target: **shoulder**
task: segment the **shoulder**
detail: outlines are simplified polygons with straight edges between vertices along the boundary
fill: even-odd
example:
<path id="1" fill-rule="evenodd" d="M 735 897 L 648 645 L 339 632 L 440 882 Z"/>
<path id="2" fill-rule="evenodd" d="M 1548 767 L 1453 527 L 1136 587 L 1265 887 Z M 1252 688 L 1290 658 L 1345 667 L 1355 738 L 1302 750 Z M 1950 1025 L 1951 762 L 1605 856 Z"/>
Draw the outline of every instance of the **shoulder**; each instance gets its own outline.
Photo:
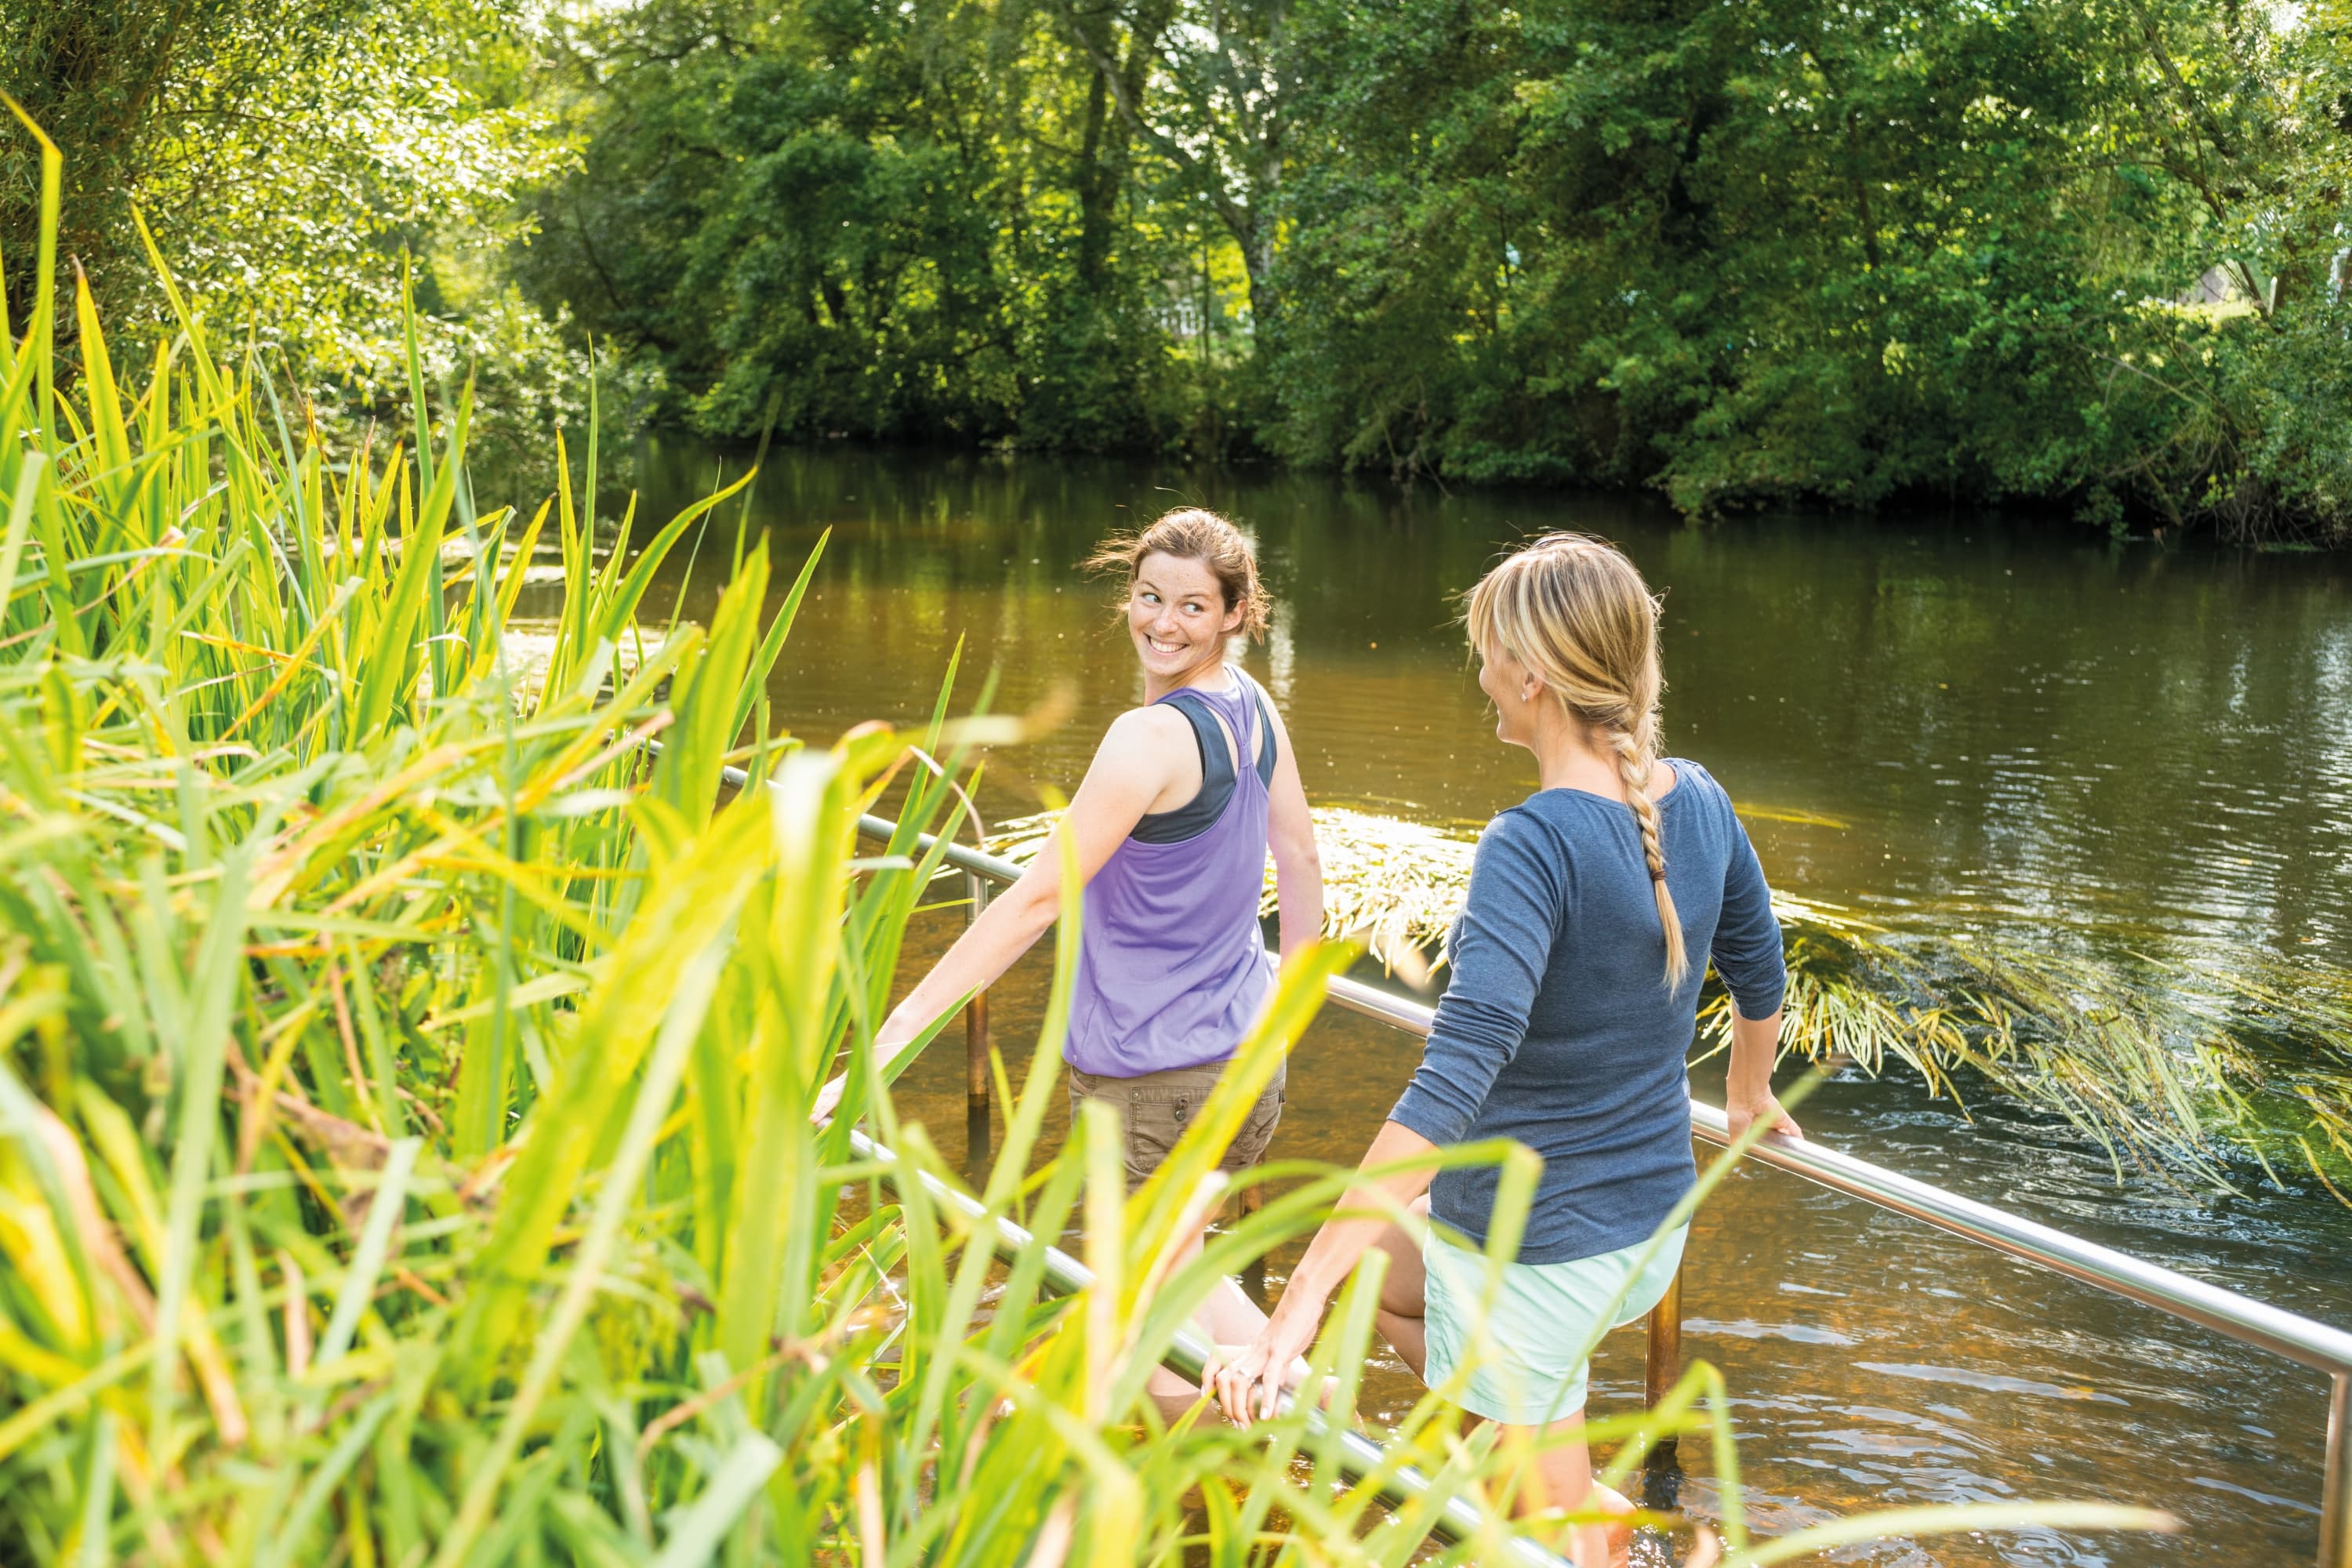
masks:
<path id="1" fill-rule="evenodd" d="M 1250 693 L 1257 708 L 1278 729 L 1282 722 L 1276 703 L 1265 686 L 1237 663 L 1228 663 L 1225 668 L 1236 685 Z"/>
<path id="2" fill-rule="evenodd" d="M 1675 776 L 1676 790 L 1695 787 L 1696 793 L 1723 795 L 1722 787 L 1703 764 L 1692 759 L 1677 756 L 1661 756 L 1658 760 L 1661 764 L 1671 769 Z"/>
<path id="3" fill-rule="evenodd" d="M 1193 731 L 1184 713 L 1173 703 L 1159 703 L 1129 710 L 1113 720 L 1097 748 L 1097 762 L 1117 765 L 1150 768 L 1179 760 L 1194 750 Z"/>
<path id="4" fill-rule="evenodd" d="M 1556 908 L 1568 898 L 1575 878 L 1571 865 L 1573 831 L 1546 817 L 1538 797 L 1497 814 L 1481 832 L 1474 856 L 1471 879 L 1465 907 L 1492 916 L 1496 909 L 1528 906 Z"/>
<path id="5" fill-rule="evenodd" d="M 1276 728 L 1280 729 L 1283 723 L 1278 705 L 1267 689 L 1238 666 L 1234 666 L 1237 677 L 1247 684 L 1261 710 Z"/>
<path id="6" fill-rule="evenodd" d="M 1667 757 L 1660 760 L 1675 771 L 1676 786 L 1664 797 L 1667 802 L 1683 801 L 1686 808 L 1709 816 L 1736 821 L 1736 811 L 1725 788 L 1700 763 L 1681 757 Z"/>
<path id="7" fill-rule="evenodd" d="M 1271 748 L 1276 768 L 1295 766 L 1296 751 L 1278 707 L 1265 689 L 1235 667 L 1242 679 L 1249 681 L 1256 699 L 1257 708 L 1265 732 L 1271 737 Z"/>
<path id="8" fill-rule="evenodd" d="M 1479 858 L 1528 859 L 1549 864 L 1571 846 L 1573 837 L 1572 826 L 1557 818 L 1557 804 L 1540 793 L 1496 815 L 1480 833 L 1477 845 Z"/>

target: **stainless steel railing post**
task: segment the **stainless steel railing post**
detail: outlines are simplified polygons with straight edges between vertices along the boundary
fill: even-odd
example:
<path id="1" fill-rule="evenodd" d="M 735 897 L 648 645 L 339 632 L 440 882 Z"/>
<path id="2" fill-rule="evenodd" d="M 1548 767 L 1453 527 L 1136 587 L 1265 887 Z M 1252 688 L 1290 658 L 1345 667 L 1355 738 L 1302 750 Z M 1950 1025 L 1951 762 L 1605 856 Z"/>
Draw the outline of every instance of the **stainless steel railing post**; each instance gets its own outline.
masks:
<path id="1" fill-rule="evenodd" d="M 2339 1372 L 2333 1378 L 2327 1426 L 2319 1556 L 2320 1568 L 2352 1568 L 2352 1373 Z"/>

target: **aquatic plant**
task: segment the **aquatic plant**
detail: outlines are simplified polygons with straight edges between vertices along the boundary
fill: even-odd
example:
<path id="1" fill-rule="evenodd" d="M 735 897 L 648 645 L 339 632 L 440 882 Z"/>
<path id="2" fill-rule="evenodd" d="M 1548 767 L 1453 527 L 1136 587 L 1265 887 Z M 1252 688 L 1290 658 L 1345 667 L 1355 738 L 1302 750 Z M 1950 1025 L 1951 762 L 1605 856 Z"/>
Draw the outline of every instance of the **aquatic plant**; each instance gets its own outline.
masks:
<path id="1" fill-rule="evenodd" d="M 916 829 L 957 826 L 957 749 L 986 731 L 934 718 L 916 735 L 865 726 L 822 750 L 770 731 L 762 699 L 814 560 L 772 610 L 765 549 L 740 542 L 710 624 L 642 637 L 636 621 L 651 575 L 724 495 L 664 522 L 637 552 L 594 556 L 595 434 L 579 487 L 558 444 L 553 496 L 532 513 L 474 510 L 464 467 L 469 398 L 431 431 L 412 347 L 416 441 L 332 456 L 251 363 L 227 363 L 175 291 L 178 331 L 126 377 L 82 289 L 77 368 L 58 363 L 51 237 L 24 331 L 0 303 L 0 1549 L 8 1562 L 467 1566 L 558 1559 L 602 1564 L 1166 1563 L 1195 1545 L 1223 1565 L 1278 1544 L 1393 1564 L 1419 1551 L 1426 1511 L 1381 1520 L 1302 1414 L 1271 1426 L 1272 1446 L 1189 1419 L 1165 1426 L 1141 1394 L 1147 1371 L 1234 1253 L 1273 1247 L 1313 1220 L 1312 1185 L 1235 1226 L 1202 1262 L 1171 1269 L 1168 1238 L 1201 1199 L 1220 1119 L 1239 1115 L 1315 1004 L 1330 949 L 1300 965 L 1164 1178 L 1129 1205 L 1099 1118 L 1037 1172 L 1028 1163 L 1056 1086 L 1051 1023 L 972 1218 L 916 1177 L 952 1184 L 919 1127 L 899 1124 L 869 1048 L 909 915 L 937 867 Z M 1511 1468 L 1433 1402 L 1407 1436 L 1447 1485 L 1507 1497 Z M 1093 1286 L 1062 1301 L 1042 1290 L 1045 1239 L 998 1258 L 973 1238 L 1015 1212 L 1045 1239 L 1083 1212 Z M 1620 1424 L 1628 1454 L 1665 1430 L 1706 1428 L 1736 1479 L 1718 1382 L 1696 1366 L 1661 1411 Z M 527 661 L 509 635 L 521 586 L 541 556 L 562 563 L 562 604 Z M 1360 1367 L 1373 1292 L 1359 1280 L 1318 1355 L 1344 1385 Z M 2019 1507 L 1951 1526 L 2158 1524 L 2130 1510 Z M 852 859 L 857 814 L 900 784 L 902 828 L 882 855 Z M 1735 1562 L 1767 1563 L 1807 1543 L 1745 1542 L 1733 1489 L 1725 1522 Z M 808 1113 L 837 1059 L 852 1075 L 841 1118 L 819 1128 Z M 848 1134 L 868 1114 L 894 1153 L 856 1155 Z M 45 236 L 54 237 L 58 158 L 44 147 Z M 721 790 L 731 760 L 768 787 Z"/>
<path id="2" fill-rule="evenodd" d="M 2231 1187 L 2251 1176 L 2279 1182 L 2281 1169 L 2307 1172 L 2339 1199 L 2352 1204 L 2352 974 L 2313 962 L 2289 963 L 2246 951 L 2156 959 L 2144 952 L 2150 932 L 2093 930 L 2027 934 L 1928 906 L 1910 912 L 1898 927 L 1830 902 L 1775 892 L 1790 971 L 1783 1050 L 1877 1075 L 1898 1064 L 1962 1108 L 1980 1087 L 2061 1117 L 2107 1151 L 2119 1177 L 2126 1165 L 2166 1179 Z M 1360 940 L 1387 967 L 1423 985 L 1444 963 L 1446 930 L 1466 892 L 1475 845 L 1464 830 L 1332 805 L 1313 810 L 1326 876 L 1326 934 Z M 1046 814 L 1004 822 L 989 845 L 1016 862 L 1034 853 L 1054 818 Z M 1728 997 L 1713 987 L 1701 1006 L 1701 1037 L 1708 1056 L 1728 1045 Z M 1276 909 L 1270 871 L 1262 910 Z"/>
<path id="3" fill-rule="evenodd" d="M 2060 933 L 2074 952 L 2006 930 L 1932 924 L 1934 910 L 1912 911 L 1905 927 L 1874 923 L 1831 904 L 1786 900 L 1779 910 L 1790 937 L 1787 1048 L 1878 1073 L 1898 1061 L 1963 1106 L 1974 1083 L 2061 1117 L 2106 1150 L 2119 1180 L 2127 1165 L 2162 1179 L 2233 1187 L 2254 1173 L 2277 1184 L 2283 1169 L 2305 1171 L 2340 1201 L 2352 1154 L 2352 976 L 2315 963 L 2292 963 L 2245 951 L 2157 959 L 2137 950 L 2132 934 L 2095 929 Z M 1702 1010 L 1702 1028 L 1713 1050 L 1728 1045 L 1728 1003 L 1718 994 Z"/>

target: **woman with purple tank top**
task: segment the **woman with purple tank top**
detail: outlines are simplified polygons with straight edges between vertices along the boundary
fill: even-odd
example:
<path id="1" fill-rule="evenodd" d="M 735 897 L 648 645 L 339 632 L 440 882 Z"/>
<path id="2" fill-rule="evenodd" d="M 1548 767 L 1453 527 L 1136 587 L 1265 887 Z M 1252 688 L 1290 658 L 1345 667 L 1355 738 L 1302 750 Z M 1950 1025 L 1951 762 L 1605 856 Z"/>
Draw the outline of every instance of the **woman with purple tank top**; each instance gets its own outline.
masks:
<path id="1" fill-rule="evenodd" d="M 1129 1188 L 1145 1180 L 1172 1148 L 1269 997 L 1274 970 L 1257 923 L 1266 856 L 1274 858 L 1283 952 L 1315 941 L 1323 921 L 1320 866 L 1295 753 L 1280 719 L 1260 686 L 1225 657 L 1235 636 L 1262 637 L 1268 609 L 1248 539 L 1222 516 L 1183 508 L 1099 550 L 1088 565 L 1123 576 L 1126 625 L 1143 672 L 1146 701 L 1112 722 L 1061 823 L 1023 877 L 997 897 L 887 1019 L 877 1039 L 884 1068 L 934 1020 L 998 978 L 1058 917 L 1064 839 L 1068 838 L 1084 887 L 1083 925 L 1066 1048 L 1074 1108 L 1089 1097 L 1111 1102 L 1121 1112 Z M 1278 1072 L 1220 1162 L 1230 1172 L 1260 1163 L 1279 1119 L 1285 1083 Z M 1231 1282 L 1202 1311 L 1203 1327 L 1223 1342 L 1251 1341 L 1265 1320 Z M 1187 1386 L 1169 1376 L 1154 1392 L 1181 1397 Z M 839 1083 L 820 1099 L 817 1115 L 829 1115 Z"/>

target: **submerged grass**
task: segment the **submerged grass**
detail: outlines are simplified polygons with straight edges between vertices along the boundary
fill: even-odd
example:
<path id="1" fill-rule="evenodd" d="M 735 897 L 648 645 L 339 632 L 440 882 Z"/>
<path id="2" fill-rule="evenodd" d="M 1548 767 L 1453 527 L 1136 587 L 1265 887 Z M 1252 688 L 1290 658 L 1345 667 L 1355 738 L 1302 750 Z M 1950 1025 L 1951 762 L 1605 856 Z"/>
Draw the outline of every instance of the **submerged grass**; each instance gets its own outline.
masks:
<path id="1" fill-rule="evenodd" d="M 814 562 L 772 612 L 765 547 L 742 543 L 709 626 L 638 629 L 650 577 L 724 495 L 664 522 L 639 552 L 594 552 L 595 432 L 579 489 L 559 442 L 553 496 L 529 512 L 475 510 L 465 468 L 467 396 L 407 442 L 333 458 L 254 368 L 217 357 L 197 311 L 173 292 L 179 331 L 120 374 L 84 289 L 74 374 L 55 358 L 58 154 L 45 147 L 39 295 L 0 305 L 0 1563 L 486 1567 L 510 1562 L 626 1565 L 1404 1562 L 1421 1552 L 1425 1510 L 1386 1521 L 1298 1416 L 1248 1439 L 1196 1420 L 1163 1426 L 1142 1392 L 1147 1371 L 1227 1264 L 1312 1224 L 1317 1194 L 1279 1200 L 1174 1270 L 1169 1239 L 1208 1173 L 1219 1118 L 1240 1114 L 1315 1003 L 1328 952 L 1299 968 L 1162 1181 L 1124 1204 L 1108 1127 L 1093 1120 L 1033 1173 L 1059 1054 L 1050 1024 L 980 1202 L 1051 1239 L 1083 1208 L 1094 1287 L 1066 1302 L 1043 1292 L 1044 1240 L 1003 1263 L 910 1174 L 955 1180 L 877 1081 L 871 1047 L 908 918 L 961 808 L 946 704 L 914 735 L 866 726 L 824 751 L 766 731 L 762 696 Z M 1719 1455 L 1732 1563 L 1781 1561 L 1809 1542 L 1745 1543 L 1721 1381 L 1701 1364 L 1659 1411 L 1617 1423 L 1629 1453 L 1670 1430 L 1707 1430 Z M 1401 1444 L 1451 1487 L 1504 1502 L 1519 1465 L 1432 1399 L 1407 1420 Z M 1912 1521 L 1905 1530 L 2161 1524 L 2134 1510 L 2021 1506 Z M 524 654 L 513 612 L 541 545 L 562 563 L 562 607 Z M 1344 1382 L 1360 1367 L 1374 1296 L 1360 1278 L 1317 1354 Z M 852 860 L 857 815 L 902 778 L 901 831 L 886 854 Z M 808 1120 L 820 1084 L 845 1064 L 853 1089 L 833 1126 Z M 896 1155 L 852 1160 L 849 1120 L 867 1113 Z M 1446 1560 L 1484 1554 L 1534 1524 L 1495 1526 Z M 770 783 L 719 805 L 730 761 Z"/>
<path id="2" fill-rule="evenodd" d="M 1874 1074 L 1898 1061 L 1962 1103 L 1971 1080 L 2065 1120 L 2105 1148 L 2119 1178 L 2128 1167 L 2169 1179 L 2232 1189 L 2250 1178 L 2280 1184 L 2283 1172 L 2305 1172 L 2340 1199 L 2352 1155 L 2352 974 L 2240 951 L 2224 960 L 2148 957 L 2121 933 L 2077 932 L 2087 952 L 2062 952 L 2000 931 L 1884 927 L 1815 903 L 1783 910 L 1791 939 L 1789 1045 L 1817 1059 L 1851 1060 Z M 1703 1016 L 1714 1049 L 1727 1044 L 1728 1002 L 1716 996 Z"/>

